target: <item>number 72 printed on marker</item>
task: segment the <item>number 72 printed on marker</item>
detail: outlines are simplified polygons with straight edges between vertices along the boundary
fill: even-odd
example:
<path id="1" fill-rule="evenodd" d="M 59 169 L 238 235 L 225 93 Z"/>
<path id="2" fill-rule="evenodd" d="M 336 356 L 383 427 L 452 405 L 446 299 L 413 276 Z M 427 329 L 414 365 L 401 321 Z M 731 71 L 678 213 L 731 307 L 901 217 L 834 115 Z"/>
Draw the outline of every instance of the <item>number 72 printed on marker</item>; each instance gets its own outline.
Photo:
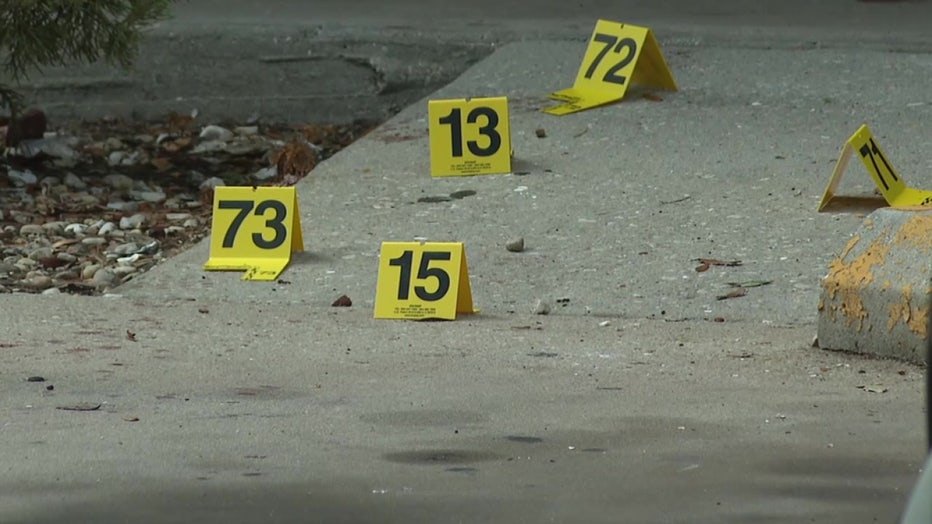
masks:
<path id="1" fill-rule="evenodd" d="M 594 28 L 572 87 L 552 93 L 548 96 L 563 103 L 543 109 L 547 114 L 564 115 L 621 100 L 631 84 L 637 84 L 663 89 L 677 90 L 677 86 L 667 66 L 653 33 L 648 28 L 604 20 L 599 20 Z"/>

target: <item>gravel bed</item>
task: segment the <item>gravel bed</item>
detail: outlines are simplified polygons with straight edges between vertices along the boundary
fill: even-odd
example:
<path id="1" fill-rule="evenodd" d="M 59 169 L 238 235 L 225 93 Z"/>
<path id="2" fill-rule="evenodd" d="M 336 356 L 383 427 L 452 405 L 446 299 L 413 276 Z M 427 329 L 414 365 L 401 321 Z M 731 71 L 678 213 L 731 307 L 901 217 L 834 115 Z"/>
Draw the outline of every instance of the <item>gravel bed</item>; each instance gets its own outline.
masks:
<path id="1" fill-rule="evenodd" d="M 290 186 L 309 174 L 318 163 L 348 145 L 373 127 L 373 123 L 363 122 L 342 126 L 319 124 L 288 127 L 253 123 L 218 125 L 197 123 L 196 115 L 171 114 L 163 122 L 141 123 L 106 121 L 79 123 L 46 132 L 43 114 L 40 135 L 5 149 L 0 159 L 0 292 L 103 294 L 208 236 L 214 187 L 221 185 Z M 0 120 L 0 139 L 8 129 Z"/>

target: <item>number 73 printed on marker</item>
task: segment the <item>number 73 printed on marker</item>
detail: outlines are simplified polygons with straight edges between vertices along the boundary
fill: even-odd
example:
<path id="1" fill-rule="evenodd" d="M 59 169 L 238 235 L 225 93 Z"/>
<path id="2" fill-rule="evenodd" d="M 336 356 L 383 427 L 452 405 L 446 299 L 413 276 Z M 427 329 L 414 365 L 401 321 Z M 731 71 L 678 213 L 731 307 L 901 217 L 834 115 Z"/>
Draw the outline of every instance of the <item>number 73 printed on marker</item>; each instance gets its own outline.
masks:
<path id="1" fill-rule="evenodd" d="M 293 251 L 303 251 L 303 240 L 298 209 L 296 189 L 292 187 L 242 187 L 222 186 L 216 188 L 213 208 L 209 259 L 205 265 L 205 270 L 246 270 L 246 280 L 274 280 L 286 267 Z"/>

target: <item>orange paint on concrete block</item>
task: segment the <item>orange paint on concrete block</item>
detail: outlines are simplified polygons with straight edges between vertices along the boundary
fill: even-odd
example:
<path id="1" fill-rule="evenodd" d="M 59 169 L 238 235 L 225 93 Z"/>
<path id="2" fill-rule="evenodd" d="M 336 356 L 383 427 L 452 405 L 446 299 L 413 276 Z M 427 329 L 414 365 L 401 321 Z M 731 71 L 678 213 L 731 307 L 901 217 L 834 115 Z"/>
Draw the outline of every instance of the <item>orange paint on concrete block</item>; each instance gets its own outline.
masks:
<path id="1" fill-rule="evenodd" d="M 868 313 L 860 293 L 874 280 L 873 270 L 875 266 L 883 265 L 891 246 L 884 243 L 882 237 L 876 238 L 865 251 L 846 264 L 845 259 L 861 238 L 856 236 L 851 239 L 840 257 L 829 263 L 829 274 L 823 281 L 823 285 L 833 303 L 831 309 L 833 316 L 840 311 L 850 327 L 857 322 L 857 330 L 861 331 Z"/>
<path id="2" fill-rule="evenodd" d="M 914 249 L 926 254 L 932 253 L 932 215 L 924 214 L 918 214 L 909 218 L 899 229 L 893 239 L 894 244 L 898 246 Z"/>
<path id="3" fill-rule="evenodd" d="M 888 331 L 892 331 L 897 324 L 901 322 L 913 333 L 921 337 L 925 338 L 927 334 L 928 324 L 927 325 L 928 306 L 916 306 L 911 304 L 912 288 L 908 285 L 903 288 L 901 300 L 895 303 L 890 306 L 890 313 L 888 321 Z"/>

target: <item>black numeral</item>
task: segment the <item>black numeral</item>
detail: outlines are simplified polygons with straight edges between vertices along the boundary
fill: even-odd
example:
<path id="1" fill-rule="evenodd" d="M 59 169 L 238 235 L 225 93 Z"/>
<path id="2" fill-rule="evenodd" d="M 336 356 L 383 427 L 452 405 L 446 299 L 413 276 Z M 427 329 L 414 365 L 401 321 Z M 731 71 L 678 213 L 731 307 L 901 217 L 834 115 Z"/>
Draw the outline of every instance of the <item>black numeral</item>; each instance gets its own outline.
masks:
<path id="1" fill-rule="evenodd" d="M 264 216 L 266 211 L 270 209 L 274 210 L 274 216 L 265 222 L 265 226 L 274 231 L 274 237 L 270 240 L 265 240 L 262 233 L 256 232 L 252 234 L 253 241 L 256 246 L 263 249 L 273 249 L 282 245 L 285 241 L 287 237 L 287 230 L 283 222 L 287 214 L 286 206 L 282 202 L 274 200 L 267 200 L 259 203 L 256 207 L 254 214 L 258 216 Z"/>
<path id="2" fill-rule="evenodd" d="M 405 250 L 400 257 L 394 259 L 390 259 L 389 264 L 391 266 L 400 266 L 400 273 L 398 291 L 397 296 L 398 300 L 407 300 L 409 296 L 411 273 L 411 269 L 413 256 L 413 252 L 409 250 Z"/>
<path id="3" fill-rule="evenodd" d="M 890 175 L 893 180 L 898 182 L 899 180 L 895 172 L 883 155 L 871 137 L 868 144 L 864 144 L 858 151 L 864 159 L 869 157 L 875 172 L 883 185 L 885 190 L 889 190 L 890 188 L 879 167 L 876 159 L 879 158 L 885 168 L 886 172 Z"/>
<path id="4" fill-rule="evenodd" d="M 609 69 L 603 77 L 601 81 L 623 85 L 627 80 L 626 76 L 618 74 L 619 71 L 631 63 L 635 56 L 637 48 L 637 42 L 631 38 L 624 38 L 619 41 L 617 36 L 600 33 L 596 33 L 593 37 L 593 41 L 605 44 L 588 68 L 584 76 L 587 79 L 591 79 L 598 66 L 610 50 L 614 53 L 621 53 L 623 49 L 628 49 L 627 53 L 613 66 Z"/>
<path id="5" fill-rule="evenodd" d="M 461 114 L 461 111 L 458 107 L 451 110 L 450 114 L 439 119 L 440 124 L 451 126 L 451 135 L 452 157 L 463 157 Z"/>
<path id="6" fill-rule="evenodd" d="M 287 213 L 286 206 L 282 202 L 274 200 L 261 201 L 256 207 L 253 214 L 257 216 L 264 216 L 268 209 L 274 210 L 274 216 L 266 220 L 265 226 L 273 230 L 275 234 L 271 240 L 265 240 L 263 234 L 258 232 L 252 234 L 251 238 L 256 246 L 262 249 L 273 249 L 282 245 L 287 238 L 287 229 L 284 223 Z M 254 208 L 254 202 L 246 200 L 220 200 L 218 204 L 218 209 L 238 210 L 224 236 L 222 248 L 233 248 L 238 232 L 246 218 Z"/>
<path id="7" fill-rule="evenodd" d="M 448 293 L 450 286 L 450 276 L 444 269 L 429 266 L 432 261 L 447 261 L 451 259 L 451 252 L 438 252 L 426 251 L 422 254 L 416 278 L 423 281 L 434 277 L 437 281 L 437 288 L 433 291 L 428 291 L 426 286 L 414 286 L 415 295 L 420 299 L 426 301 L 435 301 L 440 299 Z M 389 260 L 389 265 L 399 267 L 400 271 L 397 300 L 408 300 L 411 286 L 411 276 L 414 252 L 406 249 L 399 257 Z"/>
<path id="8" fill-rule="evenodd" d="M 476 107 L 469 112 L 466 119 L 467 124 L 476 124 L 481 116 L 486 118 L 486 123 L 479 128 L 479 133 L 488 138 L 489 144 L 485 147 L 481 147 L 477 141 L 471 140 L 466 142 L 466 146 L 473 155 L 481 157 L 493 156 L 500 148 L 502 141 L 501 135 L 496 129 L 499 123 L 498 113 L 489 107 Z M 453 157 L 463 157 L 462 114 L 460 108 L 454 108 L 448 115 L 439 119 L 440 124 L 451 126 L 451 149 Z"/>
<path id="9" fill-rule="evenodd" d="M 420 280 L 425 280 L 432 277 L 437 279 L 437 289 L 433 292 L 428 292 L 425 286 L 415 286 L 414 291 L 418 298 L 425 301 L 435 301 L 440 299 L 448 293 L 450 285 L 450 278 L 448 273 L 442 269 L 435 267 L 430 269 L 429 265 L 432 260 L 447 261 L 451 259 L 451 252 L 423 252 L 419 267 L 417 278 Z"/>

